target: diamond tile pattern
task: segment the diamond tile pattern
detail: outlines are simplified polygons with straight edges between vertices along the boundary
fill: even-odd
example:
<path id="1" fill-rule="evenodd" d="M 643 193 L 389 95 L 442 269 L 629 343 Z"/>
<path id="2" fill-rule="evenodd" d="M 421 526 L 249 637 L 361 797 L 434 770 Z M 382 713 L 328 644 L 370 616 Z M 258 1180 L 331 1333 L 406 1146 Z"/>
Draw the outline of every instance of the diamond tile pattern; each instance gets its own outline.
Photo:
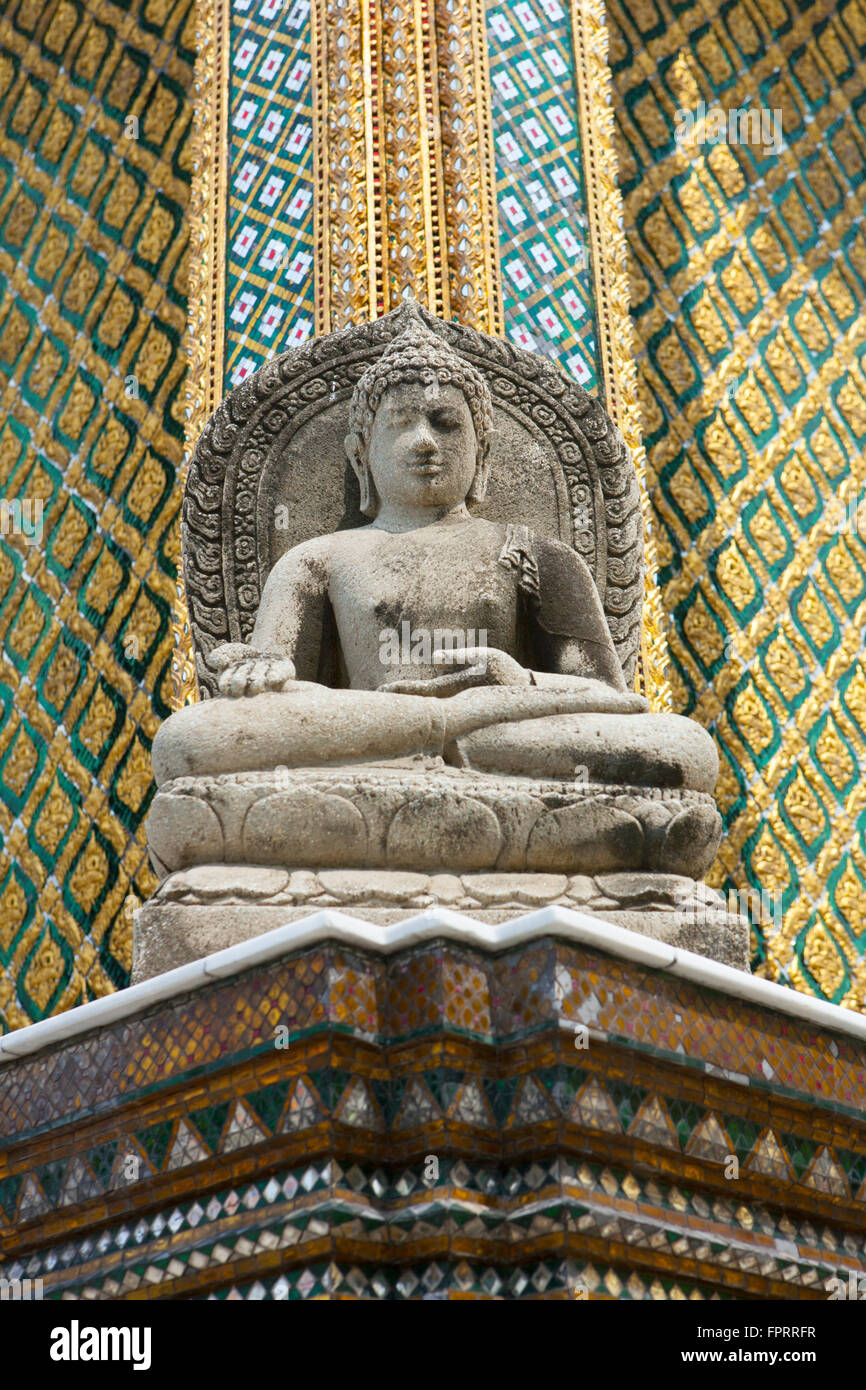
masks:
<path id="1" fill-rule="evenodd" d="M 179 551 L 177 472 L 183 453 L 187 242 L 195 20 L 192 0 L 128 3 L 10 0 L 0 15 L 0 495 L 5 504 L 0 551 L 0 1032 L 16 1028 L 125 985 L 131 961 L 131 909 L 156 886 L 145 855 L 143 823 L 153 794 L 149 750 L 159 721 L 169 712 L 170 621 Z"/>
<path id="2" fill-rule="evenodd" d="M 230 167 L 228 193 L 225 389 L 232 389 L 274 354 L 304 342 L 313 330 L 313 212 L 311 36 L 310 0 L 231 0 Z"/>
<path id="3" fill-rule="evenodd" d="M 571 25 L 566 6 L 558 0 L 523 0 L 519 3 L 491 3 L 486 4 L 504 307 L 506 333 L 517 345 L 550 356 L 587 389 L 596 391 L 599 378 L 594 310 L 592 302 L 585 203 L 581 166 Z"/>
<path id="4" fill-rule="evenodd" d="M 292 1289 L 329 1249 L 336 1216 L 342 1247 L 352 1244 L 360 1259 L 342 1296 L 375 1297 L 374 1280 L 403 1297 L 440 1290 L 477 1288 L 480 1296 L 520 1296 L 534 1281 L 536 1293 L 568 1291 L 573 1298 L 584 1283 L 591 1297 L 644 1298 L 655 1283 L 666 1287 L 677 1266 L 664 1252 L 671 1247 L 701 1268 L 695 1294 L 703 1298 L 723 1295 L 726 1271 L 743 1276 L 730 1292 L 742 1294 L 753 1273 L 789 1297 L 825 1283 L 827 1269 L 862 1270 L 866 1256 L 863 1237 L 778 1214 L 762 1204 L 738 1207 L 660 1178 L 638 1179 L 624 1168 L 559 1157 L 504 1167 L 489 1163 L 444 1160 L 436 1181 L 419 1180 L 410 1169 L 390 1178 L 380 1169 L 326 1160 L 214 1192 L 206 1201 L 181 1201 L 103 1231 L 98 1240 L 75 1236 L 63 1246 L 4 1264 L 2 1278 L 43 1278 L 47 1297 L 111 1298 L 146 1285 L 164 1285 L 167 1297 L 184 1289 L 193 1297 L 201 1281 L 224 1269 L 229 1278 L 212 1297 L 234 1297 L 231 1264 L 277 1251 L 290 1252 L 293 1266 L 283 1276 Z M 617 1277 L 594 1277 L 580 1257 L 581 1241 L 601 1236 L 613 1246 L 642 1252 L 658 1273 L 630 1271 L 620 1262 Z M 420 1240 L 437 1248 L 438 1263 L 422 1274 L 391 1273 L 386 1262 L 395 1237 L 404 1248 Z M 524 1254 L 541 1234 L 566 1240 L 571 1256 L 565 1264 L 523 1264 L 515 1271 L 513 1257 Z M 287 1297 L 273 1279 L 264 1278 L 262 1298 Z M 520 1275 L 534 1268 L 539 1272 L 520 1285 Z"/>
<path id="5" fill-rule="evenodd" d="M 866 534 L 863 523 L 866 482 L 866 241 L 863 218 L 866 177 L 866 12 L 861 0 L 827 8 L 820 0 L 723 7 L 611 0 L 607 7 L 620 186 L 623 196 L 641 409 L 671 660 L 669 675 L 675 707 L 710 729 L 719 749 L 721 775 L 717 793 L 726 827 L 712 885 L 753 893 L 753 967 L 770 978 L 856 1009 L 866 1006 L 864 883 L 866 879 L 866 794 L 859 770 L 866 759 L 866 678 L 862 641 L 866 618 Z M 731 114 L 763 111 L 779 123 L 777 142 L 677 140 L 677 128 L 702 102 L 709 115 L 720 109 L 729 136 Z"/>

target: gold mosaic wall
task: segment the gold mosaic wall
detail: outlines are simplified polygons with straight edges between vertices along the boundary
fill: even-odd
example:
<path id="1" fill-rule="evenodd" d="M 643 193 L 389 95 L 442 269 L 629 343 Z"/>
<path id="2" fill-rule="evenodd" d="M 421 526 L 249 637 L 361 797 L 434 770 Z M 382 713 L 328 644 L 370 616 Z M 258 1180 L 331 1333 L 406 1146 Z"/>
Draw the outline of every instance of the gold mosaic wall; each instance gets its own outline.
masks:
<path id="1" fill-rule="evenodd" d="M 655 688 L 714 732 L 723 766 L 719 797 L 728 832 L 713 878 L 717 885 L 780 893 L 782 919 L 755 927 L 755 964 L 761 973 L 856 1008 L 866 1004 L 866 807 L 860 772 L 866 746 L 866 678 L 862 658 L 866 594 L 866 550 L 855 526 L 838 532 L 829 500 L 857 505 L 866 473 L 866 242 L 862 227 L 866 170 L 866 11 L 863 0 L 827 7 L 774 0 L 669 5 L 663 0 L 608 0 L 606 34 L 600 4 L 576 0 L 571 9 L 579 75 L 595 98 L 580 113 L 593 165 L 588 195 L 613 230 L 619 215 L 609 145 L 615 143 L 623 203 L 648 503 L 664 609 L 649 611 L 652 664 L 669 642 L 670 664 Z M 9 0 L 0 9 L 0 498 L 42 509 L 39 544 L 3 519 L 0 561 L 0 1028 L 14 1028 L 124 984 L 130 961 L 132 904 L 152 891 L 142 826 L 152 792 L 148 752 L 156 726 L 186 689 L 182 641 L 171 680 L 172 622 L 184 609 L 177 599 L 177 523 L 183 454 L 187 236 L 216 207 L 228 96 L 213 63 L 228 24 L 228 0 L 200 0 L 198 23 L 202 175 L 190 219 L 191 100 L 197 29 L 190 0 Z M 347 316 L 356 260 L 371 317 L 404 292 L 401 245 L 423 250 L 423 298 L 496 328 L 502 308 L 492 219 L 488 94 L 481 0 L 434 4 L 410 20 L 365 0 L 341 47 L 347 9 L 317 0 L 312 10 L 314 71 L 331 70 L 335 83 L 316 88 L 316 322 L 319 332 Z M 783 146 L 765 155 L 747 146 L 683 147 L 674 140 L 675 113 L 698 103 L 781 111 Z M 329 160 L 365 191 L 357 237 L 350 233 Z M 631 412 L 634 373 L 625 322 L 610 349 Z M 347 122 L 359 115 L 338 105 L 347 82 L 365 104 L 356 144 L 341 153 Z M 191 386 L 193 416 L 222 378 L 206 364 Z M 196 254 L 215 295 L 193 295 L 200 330 L 200 305 L 221 305 L 215 260 Z M 604 107 L 602 66 L 609 41 L 616 125 Z M 410 113 L 425 133 L 418 151 L 403 148 Z M 454 221 L 451 198 L 459 182 L 467 225 Z M 393 82 L 398 29 L 402 82 Z M 223 223 L 209 245 L 225 251 Z"/>
<path id="2" fill-rule="evenodd" d="M 767 910 L 752 936 L 758 973 L 854 1008 L 866 1006 L 866 672 L 863 655 L 866 614 L 866 525 L 838 524 L 866 495 L 866 6 L 859 0 L 832 5 L 784 0 L 675 4 L 660 0 L 609 0 L 610 51 L 617 119 L 616 139 L 630 258 L 631 306 L 639 341 L 637 365 L 649 485 L 658 527 L 659 564 L 675 707 L 713 731 L 723 767 L 717 795 L 728 829 L 713 876 L 715 884 L 780 894 L 781 922 Z M 780 146 L 676 143 L 677 110 L 695 112 L 700 101 L 724 111 L 765 108 L 781 122 Z"/>
<path id="3" fill-rule="evenodd" d="M 143 822 L 152 793 L 149 751 L 154 732 L 169 710 L 169 660 L 178 545 L 178 467 L 182 459 L 187 275 L 185 218 L 190 186 L 190 98 L 195 45 L 191 1 L 13 0 L 0 8 L 0 497 L 14 505 L 2 514 L 0 542 L 0 1030 L 14 1028 L 110 991 L 127 980 L 131 950 L 131 906 L 156 886 L 146 861 Z"/>

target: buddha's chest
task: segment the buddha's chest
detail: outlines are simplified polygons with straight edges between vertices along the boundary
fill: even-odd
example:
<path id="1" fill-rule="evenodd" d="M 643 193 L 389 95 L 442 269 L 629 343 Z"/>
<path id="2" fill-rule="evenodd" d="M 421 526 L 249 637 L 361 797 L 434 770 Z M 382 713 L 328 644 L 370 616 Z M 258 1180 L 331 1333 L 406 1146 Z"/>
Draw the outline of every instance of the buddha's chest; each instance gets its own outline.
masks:
<path id="1" fill-rule="evenodd" d="M 362 565 L 349 567 L 339 564 L 334 567 L 330 589 L 331 600 L 341 633 L 348 627 L 378 635 L 383 628 L 397 628 L 407 620 L 414 626 L 487 628 L 491 645 L 495 634 L 504 639 L 514 631 L 517 606 L 517 589 L 514 571 L 498 562 L 498 549 L 455 544 L 449 546 L 396 544 L 372 548 Z"/>

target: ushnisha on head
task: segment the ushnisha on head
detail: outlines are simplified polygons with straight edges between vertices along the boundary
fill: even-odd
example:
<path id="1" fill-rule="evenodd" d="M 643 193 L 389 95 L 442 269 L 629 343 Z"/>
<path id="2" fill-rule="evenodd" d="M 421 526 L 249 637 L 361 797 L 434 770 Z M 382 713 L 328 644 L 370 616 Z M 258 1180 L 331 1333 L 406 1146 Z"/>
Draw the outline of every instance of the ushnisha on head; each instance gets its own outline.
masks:
<path id="1" fill-rule="evenodd" d="M 462 393 L 472 418 L 477 447 L 474 477 L 466 498 L 467 502 L 481 502 L 486 492 L 489 467 L 489 449 L 493 426 L 492 404 L 489 388 L 481 373 L 437 334 L 430 331 L 419 316 L 414 316 L 404 330 L 395 337 L 380 358 L 366 370 L 357 382 L 352 398 L 348 433 L 345 443 L 349 461 L 359 480 L 361 509 L 365 515 L 376 516 L 379 503 L 369 466 L 370 440 L 376 413 L 386 393 L 394 388 L 408 384 L 454 388 Z"/>

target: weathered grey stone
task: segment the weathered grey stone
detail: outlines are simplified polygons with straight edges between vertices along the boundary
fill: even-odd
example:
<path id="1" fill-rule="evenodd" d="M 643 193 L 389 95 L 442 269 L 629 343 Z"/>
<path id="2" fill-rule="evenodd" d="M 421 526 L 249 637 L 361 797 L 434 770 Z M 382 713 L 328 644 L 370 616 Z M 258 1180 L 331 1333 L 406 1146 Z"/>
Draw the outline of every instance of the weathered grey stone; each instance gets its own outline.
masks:
<path id="1" fill-rule="evenodd" d="M 296 870 L 290 874 L 287 892 L 293 899 L 302 900 L 319 895 L 322 891 L 322 887 L 316 875 L 306 870 Z"/>
<path id="2" fill-rule="evenodd" d="M 527 852 L 527 867 L 535 869 L 571 868 L 587 872 L 625 866 L 639 866 L 642 862 L 644 839 L 642 827 L 636 819 L 609 805 L 572 806 L 547 812 L 539 818 L 530 836 Z"/>
<path id="3" fill-rule="evenodd" d="M 629 714 L 586 713 L 577 717 L 564 714 L 499 724 L 467 733 L 457 741 L 467 765 L 486 772 L 536 777 L 574 778 L 574 767 L 580 766 L 587 781 L 609 785 L 645 785 L 713 792 L 718 775 L 718 753 L 711 737 L 693 721 L 671 714 L 643 714 L 639 719 Z"/>
<path id="4" fill-rule="evenodd" d="M 157 732 L 152 751 L 158 787 L 147 828 L 152 859 L 165 884 L 138 919 L 143 934 L 136 970 L 152 969 L 160 931 L 183 931 L 164 959 L 220 938 L 228 922 L 241 935 L 325 904 L 387 914 L 440 902 L 495 914 L 558 901 L 625 909 L 639 921 L 680 918 L 666 874 L 699 878 L 716 853 L 722 825 L 711 796 L 719 768 L 715 744 L 695 722 L 648 710 L 630 689 L 640 632 L 643 552 L 637 479 L 627 450 L 601 405 L 544 361 L 408 305 L 375 324 L 352 328 L 267 364 L 217 412 L 196 449 L 184 499 L 184 569 L 202 701 L 177 712 Z M 199 913 L 222 915 L 214 938 Z M 171 873 L 202 865 L 198 880 Z"/>
<path id="5" fill-rule="evenodd" d="M 692 807 L 681 812 L 667 827 L 663 845 L 658 860 L 658 866 L 663 872 L 684 873 L 697 878 L 707 870 L 714 860 L 720 844 L 722 827 L 718 814 L 707 808 Z"/>
<path id="6" fill-rule="evenodd" d="M 588 902 L 596 894 L 596 887 L 593 879 L 586 875 L 575 875 L 569 878 L 567 892 L 569 897 L 578 903 Z"/>
<path id="7" fill-rule="evenodd" d="M 313 794 L 299 790 L 275 793 L 257 800 L 247 813 L 243 826 L 243 844 L 246 858 L 253 863 L 308 862 L 316 865 L 343 864 L 348 860 L 363 861 L 366 854 L 367 830 L 363 817 L 351 801 L 343 797 Z"/>
<path id="8" fill-rule="evenodd" d="M 514 896 L 516 883 L 521 875 L 505 873 L 490 873 L 488 874 L 468 874 L 462 876 L 463 885 L 467 894 L 482 903 L 505 901 Z"/>
<path id="9" fill-rule="evenodd" d="M 565 893 L 569 882 L 565 875 L 557 875 L 503 872 L 497 873 L 464 875 L 462 881 L 467 892 L 484 903 L 510 900 L 534 905 L 551 901 Z"/>
<path id="10" fill-rule="evenodd" d="M 436 874 L 429 878 L 429 891 L 435 902 L 450 906 L 456 903 L 465 896 L 464 886 L 460 878 L 452 874 Z"/>
<path id="11" fill-rule="evenodd" d="M 373 899 L 385 902 L 404 902 L 426 892 L 429 885 L 428 875 L 408 872 L 394 873 L 360 870 L 332 870 L 320 872 L 318 878 L 326 892 L 332 894 L 337 901 L 350 902 Z"/>
<path id="12" fill-rule="evenodd" d="M 163 796 L 152 810 L 147 824 L 148 844 L 162 865 L 175 869 L 203 862 L 220 862 L 224 856 L 224 841 L 220 821 L 212 808 L 201 798 L 194 796 Z"/>
<path id="13" fill-rule="evenodd" d="M 154 799 L 151 822 L 157 827 L 164 798 L 169 805 L 194 796 L 213 811 L 221 828 L 225 861 L 294 864 L 300 860 L 317 867 L 397 867 L 436 869 L 453 853 L 452 869 L 539 870 L 570 873 L 586 845 L 591 869 L 633 867 L 656 868 L 666 829 L 682 811 L 694 806 L 717 816 L 708 793 L 660 788 L 658 797 L 637 799 L 628 790 L 557 781 L 495 776 L 412 760 L 393 766 L 389 763 L 225 774 L 216 777 L 173 779 Z M 603 833 L 611 826 L 641 827 L 635 844 Z M 161 849 L 170 861 L 178 853 L 176 843 L 167 835 Z M 417 845 L 423 846 L 422 863 L 415 857 Z M 171 861 L 163 872 L 181 866 Z M 451 825 L 450 842 L 442 832 Z M 624 805 L 633 813 L 622 817 Z"/>
<path id="14" fill-rule="evenodd" d="M 431 868 L 472 869 L 495 862 L 501 846 L 502 837 L 496 816 L 482 803 L 474 799 L 450 795 L 433 795 L 407 804 L 398 811 L 389 829 L 387 841 L 387 860 L 390 864 Z"/>
<path id="15" fill-rule="evenodd" d="M 682 905 L 691 898 L 695 887 L 695 880 L 679 875 L 614 872 L 594 876 L 596 885 L 603 893 L 625 905 L 636 905 L 652 902 L 666 903 L 674 906 Z"/>
<path id="16" fill-rule="evenodd" d="M 183 903 L 171 900 L 169 881 L 159 890 L 170 894 L 165 900 L 152 899 L 135 913 L 133 983 L 272 929 L 311 916 L 311 904 L 279 905 L 264 902 L 240 904 L 228 902 L 221 906 Z M 697 951 L 740 969 L 748 969 L 749 931 L 747 919 L 721 909 L 695 914 L 694 910 L 625 908 L 611 900 L 600 900 L 598 907 L 581 906 L 581 911 L 680 948 Z M 509 905 L 466 897 L 459 906 L 476 920 L 495 924 L 531 910 L 535 904 L 517 906 L 517 894 Z M 415 903 L 386 906 L 367 900 L 351 903 L 351 916 L 385 926 L 419 910 Z M 328 893 L 316 906 L 347 907 L 345 900 Z"/>
<path id="17" fill-rule="evenodd" d="M 516 895 L 518 901 L 534 906 L 540 905 L 558 898 L 566 892 L 568 881 L 566 875 L 542 874 L 528 874 L 521 876 L 522 882 L 518 885 Z"/>
<path id="18" fill-rule="evenodd" d="M 247 897 L 253 900 L 273 897 L 283 892 L 289 884 L 289 874 L 284 870 L 253 865 L 230 865 L 215 863 L 197 866 L 173 875 L 171 882 L 175 891 L 194 895 L 201 900 L 218 900 L 229 894 L 235 897 Z"/>
<path id="19" fill-rule="evenodd" d="M 414 322 L 420 322 L 485 378 L 491 394 L 493 431 L 488 439 L 486 497 L 471 504 L 497 520 L 523 526 L 576 547 L 603 593 L 604 611 L 627 682 L 631 682 L 639 643 L 643 561 L 639 489 L 633 463 L 602 403 L 558 370 L 553 363 L 454 322 L 443 323 L 411 304 L 393 314 L 317 339 L 285 353 L 248 378 L 211 419 L 196 449 L 187 480 L 183 541 L 184 574 L 200 685 L 209 696 L 218 693 L 218 672 L 207 659 L 218 643 L 250 641 L 267 575 L 284 553 L 313 538 L 365 525 L 359 479 L 347 458 L 345 443 L 350 424 L 350 404 L 360 368 L 377 364 L 383 353 Z M 258 497 L 257 509 L 245 504 L 250 489 Z M 215 570 L 223 580 L 222 593 L 216 593 Z"/>

